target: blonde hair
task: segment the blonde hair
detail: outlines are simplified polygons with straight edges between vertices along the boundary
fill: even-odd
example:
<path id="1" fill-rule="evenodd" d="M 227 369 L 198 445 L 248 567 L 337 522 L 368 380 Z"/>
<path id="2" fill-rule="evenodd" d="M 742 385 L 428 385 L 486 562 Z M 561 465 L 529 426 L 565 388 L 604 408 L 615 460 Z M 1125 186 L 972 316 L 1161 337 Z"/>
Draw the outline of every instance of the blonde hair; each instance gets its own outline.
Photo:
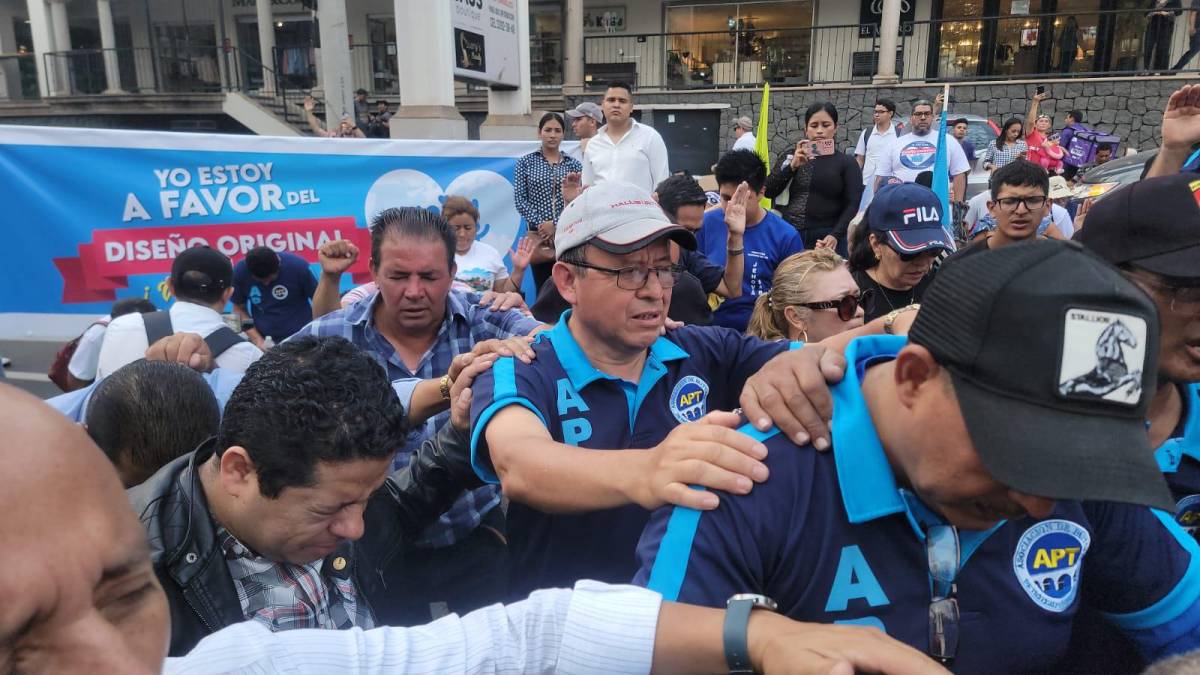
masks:
<path id="1" fill-rule="evenodd" d="M 799 304 L 816 301 L 811 296 L 812 284 L 809 280 L 812 272 L 832 272 L 845 267 L 845 260 L 831 249 L 815 249 L 795 254 L 787 258 L 776 268 L 772 282 L 772 290 L 758 297 L 751 315 L 746 334 L 768 340 L 787 339 L 789 323 L 785 315 L 785 308 L 792 306 L 801 320 L 807 319 L 813 311 Z"/>
<path id="2" fill-rule="evenodd" d="M 470 200 L 465 197 L 456 195 L 448 195 L 445 200 L 442 207 L 442 215 L 447 221 L 456 216 L 462 214 L 467 214 L 478 224 L 480 217 L 478 209 Z"/>

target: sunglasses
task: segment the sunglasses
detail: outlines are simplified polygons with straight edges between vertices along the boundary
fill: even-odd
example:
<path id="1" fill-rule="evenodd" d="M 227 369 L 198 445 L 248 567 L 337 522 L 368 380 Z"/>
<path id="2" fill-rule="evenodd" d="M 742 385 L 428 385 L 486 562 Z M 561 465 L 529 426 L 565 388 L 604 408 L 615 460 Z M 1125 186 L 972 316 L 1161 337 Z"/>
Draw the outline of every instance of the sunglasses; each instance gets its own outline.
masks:
<path id="1" fill-rule="evenodd" d="M 928 654 L 944 665 L 949 666 L 955 658 L 958 644 L 960 611 L 957 601 L 955 580 L 960 568 L 960 543 L 956 528 L 948 525 L 933 525 L 926 532 L 926 549 L 928 569 L 932 584 L 932 595 L 928 613 Z"/>
<path id="2" fill-rule="evenodd" d="M 836 309 L 839 319 L 843 321 L 849 321 L 855 317 L 858 308 L 861 303 L 865 307 L 870 297 L 870 292 L 869 290 L 857 295 L 847 295 L 838 300 L 810 303 L 799 303 L 800 306 L 815 310 Z"/>

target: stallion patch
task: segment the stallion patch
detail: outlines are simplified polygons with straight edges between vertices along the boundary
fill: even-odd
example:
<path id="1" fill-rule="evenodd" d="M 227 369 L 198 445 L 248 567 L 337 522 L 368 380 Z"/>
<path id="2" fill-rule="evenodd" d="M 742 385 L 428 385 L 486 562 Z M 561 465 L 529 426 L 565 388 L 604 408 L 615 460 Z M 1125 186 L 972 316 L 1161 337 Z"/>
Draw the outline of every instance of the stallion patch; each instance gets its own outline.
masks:
<path id="1" fill-rule="evenodd" d="M 1146 355 L 1147 325 L 1144 319 L 1136 316 L 1085 309 L 1067 309 L 1065 318 L 1064 341 L 1058 381 L 1060 394 L 1068 398 L 1099 399 L 1136 406 L 1142 395 L 1142 378 Z"/>

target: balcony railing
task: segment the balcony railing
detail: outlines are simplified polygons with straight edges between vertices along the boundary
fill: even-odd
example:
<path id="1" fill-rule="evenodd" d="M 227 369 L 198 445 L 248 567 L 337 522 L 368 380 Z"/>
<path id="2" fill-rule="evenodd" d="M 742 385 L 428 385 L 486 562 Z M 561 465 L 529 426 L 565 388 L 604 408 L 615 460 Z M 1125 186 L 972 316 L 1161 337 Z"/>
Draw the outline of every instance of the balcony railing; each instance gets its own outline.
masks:
<path id="1" fill-rule="evenodd" d="M 900 79 L 912 81 L 933 80 L 938 81 L 1128 75 L 1169 70 L 1189 48 L 1190 9 L 1175 18 L 1171 33 L 1163 36 L 1167 65 L 1146 64 L 1147 9 L 1096 11 L 1085 14 L 1043 14 L 943 19 L 903 23 L 898 40 L 897 69 Z M 597 88 L 613 80 L 627 81 L 642 89 L 696 89 L 757 86 L 764 82 L 792 86 L 869 82 L 877 69 L 879 38 L 873 26 L 843 25 L 791 29 L 592 36 L 585 38 L 585 83 Z M 1196 71 L 1199 59 L 1183 68 Z"/>

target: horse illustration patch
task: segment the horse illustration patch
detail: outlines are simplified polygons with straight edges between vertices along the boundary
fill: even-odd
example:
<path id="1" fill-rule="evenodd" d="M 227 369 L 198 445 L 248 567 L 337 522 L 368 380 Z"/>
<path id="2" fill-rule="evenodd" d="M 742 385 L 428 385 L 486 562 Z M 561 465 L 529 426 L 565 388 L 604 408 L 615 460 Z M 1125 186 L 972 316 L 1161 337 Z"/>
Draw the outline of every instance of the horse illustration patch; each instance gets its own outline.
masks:
<path id="1" fill-rule="evenodd" d="M 1072 308 L 1066 311 L 1063 349 L 1059 375 L 1059 393 L 1065 397 L 1080 399 L 1099 399 L 1134 406 L 1139 403 L 1142 392 L 1142 377 L 1146 358 L 1147 324 L 1143 318 L 1131 315 L 1093 310 Z"/>

